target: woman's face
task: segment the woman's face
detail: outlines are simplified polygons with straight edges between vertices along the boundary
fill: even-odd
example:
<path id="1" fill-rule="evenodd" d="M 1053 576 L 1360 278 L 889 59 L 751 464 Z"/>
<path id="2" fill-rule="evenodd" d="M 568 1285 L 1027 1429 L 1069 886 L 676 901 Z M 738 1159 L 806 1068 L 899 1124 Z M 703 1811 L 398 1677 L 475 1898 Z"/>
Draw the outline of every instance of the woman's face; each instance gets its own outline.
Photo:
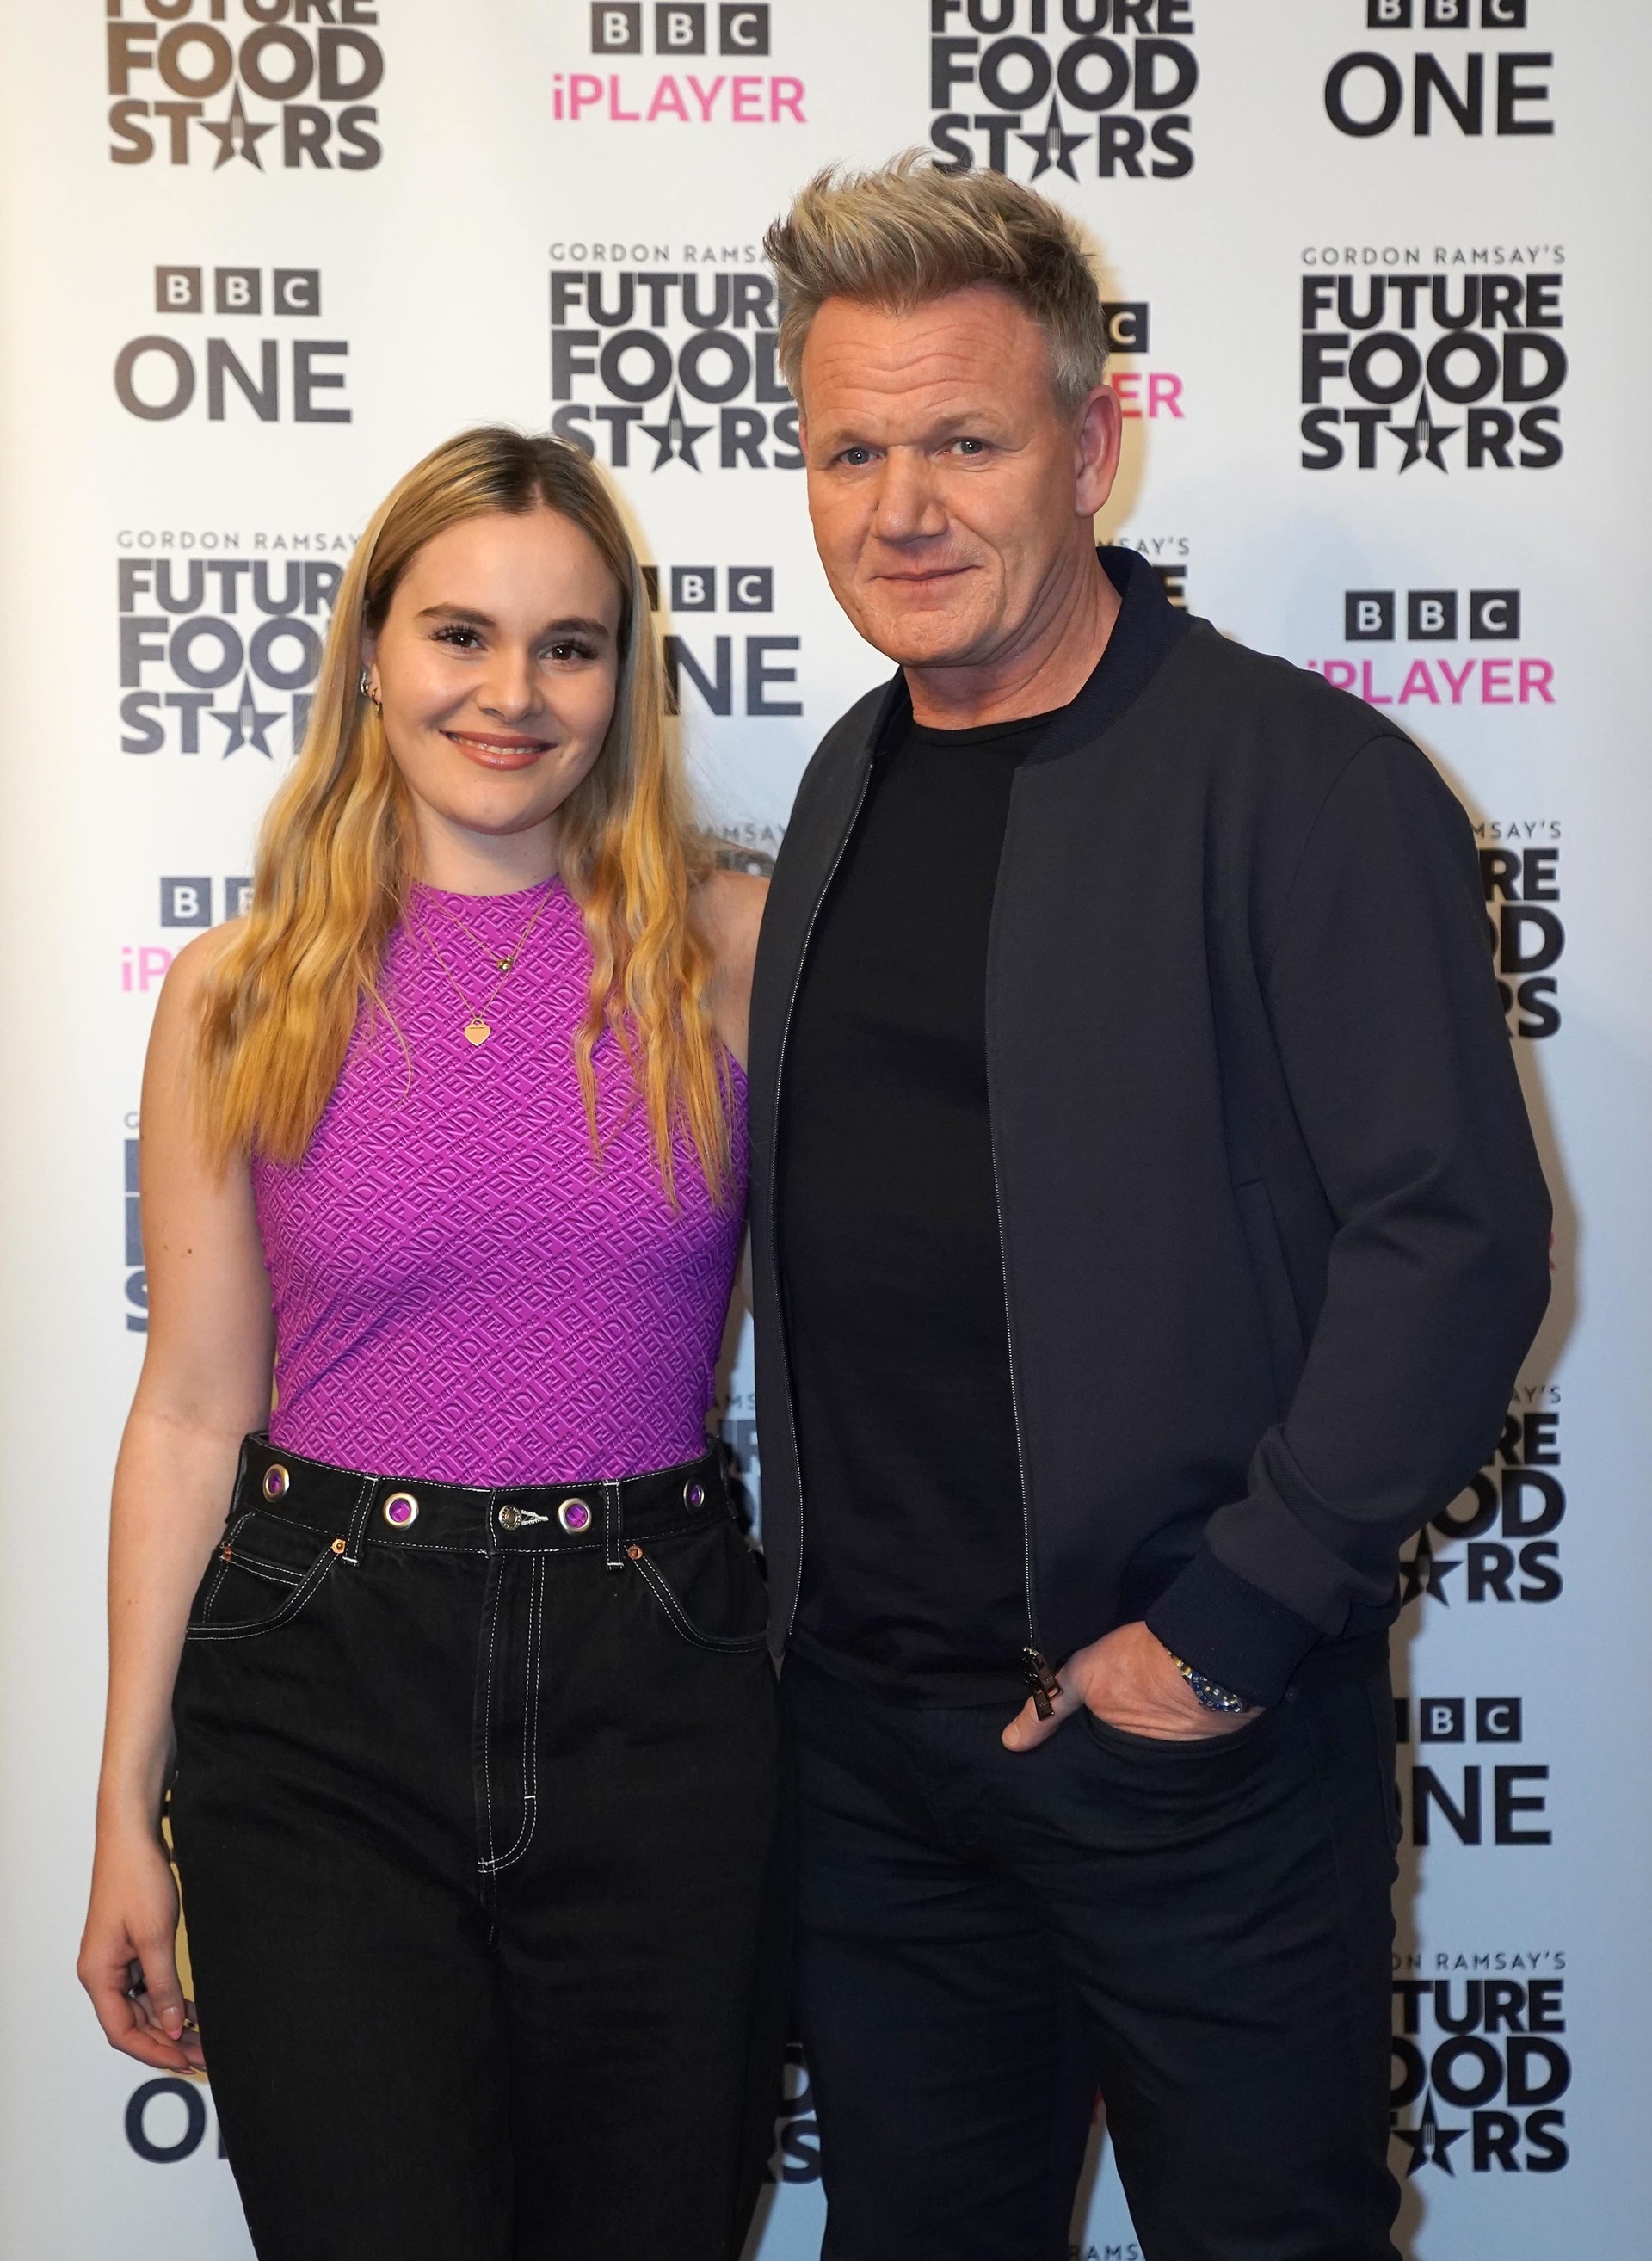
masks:
<path id="1" fill-rule="evenodd" d="M 382 710 L 390 750 L 414 798 L 420 827 L 492 836 L 526 833 L 545 825 L 594 764 L 608 728 L 615 696 L 621 594 L 591 538 L 569 520 L 542 506 L 522 515 L 494 513 L 462 521 L 432 538 L 416 553 L 400 579 L 382 628 L 365 650 L 368 680 Z"/>

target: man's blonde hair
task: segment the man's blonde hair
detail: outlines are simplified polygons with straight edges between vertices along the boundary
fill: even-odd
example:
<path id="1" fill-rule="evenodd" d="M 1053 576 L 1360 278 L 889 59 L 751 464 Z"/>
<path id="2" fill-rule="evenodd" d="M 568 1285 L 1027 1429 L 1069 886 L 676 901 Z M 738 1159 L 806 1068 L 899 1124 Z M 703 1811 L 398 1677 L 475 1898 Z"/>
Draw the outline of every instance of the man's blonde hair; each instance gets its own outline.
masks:
<path id="1" fill-rule="evenodd" d="M 1063 413 L 1074 413 L 1102 379 L 1109 348 L 1096 278 L 1076 229 L 1059 207 L 996 171 L 944 172 L 920 149 L 910 149 L 874 170 L 827 168 L 800 190 L 786 217 L 770 225 L 763 243 L 780 287 L 779 359 L 787 384 L 801 401 L 800 369 L 805 339 L 822 303 L 835 296 L 900 313 L 972 285 L 996 287 L 1025 309 L 1048 336 L 1053 390 Z"/>

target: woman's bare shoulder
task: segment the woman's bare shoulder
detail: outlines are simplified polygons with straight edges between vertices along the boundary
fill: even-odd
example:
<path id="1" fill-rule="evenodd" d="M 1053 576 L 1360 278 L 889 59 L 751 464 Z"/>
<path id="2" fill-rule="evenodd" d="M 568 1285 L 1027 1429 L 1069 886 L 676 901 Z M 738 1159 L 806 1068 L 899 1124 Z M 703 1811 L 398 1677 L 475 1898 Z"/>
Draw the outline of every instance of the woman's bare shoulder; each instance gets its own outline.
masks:
<path id="1" fill-rule="evenodd" d="M 157 1005 L 151 1038 L 151 1053 L 176 1051 L 186 1040 L 185 1030 L 191 1030 L 205 984 L 231 944 L 244 930 L 245 920 L 237 918 L 198 937 L 175 955 L 165 976 Z"/>

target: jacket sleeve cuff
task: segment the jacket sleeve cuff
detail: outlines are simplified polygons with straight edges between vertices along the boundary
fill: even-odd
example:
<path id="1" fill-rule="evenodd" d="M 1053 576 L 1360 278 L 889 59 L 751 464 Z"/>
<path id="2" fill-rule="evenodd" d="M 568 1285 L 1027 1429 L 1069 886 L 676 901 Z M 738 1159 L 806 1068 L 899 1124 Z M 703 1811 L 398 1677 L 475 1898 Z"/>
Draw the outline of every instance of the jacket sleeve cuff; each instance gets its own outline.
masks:
<path id="1" fill-rule="evenodd" d="M 1320 1629 L 1231 1570 L 1206 1546 L 1189 1562 L 1146 1613 L 1148 1631 L 1175 1655 L 1216 1683 L 1253 1703 L 1269 1707 L 1280 1702 L 1297 1663 L 1322 1636 Z"/>

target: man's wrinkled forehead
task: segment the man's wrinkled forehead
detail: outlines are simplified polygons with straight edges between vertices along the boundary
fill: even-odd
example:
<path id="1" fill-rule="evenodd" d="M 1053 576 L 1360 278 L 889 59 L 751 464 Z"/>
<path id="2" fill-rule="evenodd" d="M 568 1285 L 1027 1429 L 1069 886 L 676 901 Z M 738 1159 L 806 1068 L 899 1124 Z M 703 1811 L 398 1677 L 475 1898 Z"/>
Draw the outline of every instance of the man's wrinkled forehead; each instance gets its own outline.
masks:
<path id="1" fill-rule="evenodd" d="M 805 340 L 800 371 L 802 415 L 818 437 L 844 417 L 873 416 L 926 423 L 952 413 L 964 420 L 1002 414 L 1009 396 L 1024 391 L 1026 376 L 1036 369 L 1050 385 L 1051 354 L 1046 334 L 1015 300 L 992 286 L 976 286 L 899 310 L 837 297 L 822 302 Z"/>

